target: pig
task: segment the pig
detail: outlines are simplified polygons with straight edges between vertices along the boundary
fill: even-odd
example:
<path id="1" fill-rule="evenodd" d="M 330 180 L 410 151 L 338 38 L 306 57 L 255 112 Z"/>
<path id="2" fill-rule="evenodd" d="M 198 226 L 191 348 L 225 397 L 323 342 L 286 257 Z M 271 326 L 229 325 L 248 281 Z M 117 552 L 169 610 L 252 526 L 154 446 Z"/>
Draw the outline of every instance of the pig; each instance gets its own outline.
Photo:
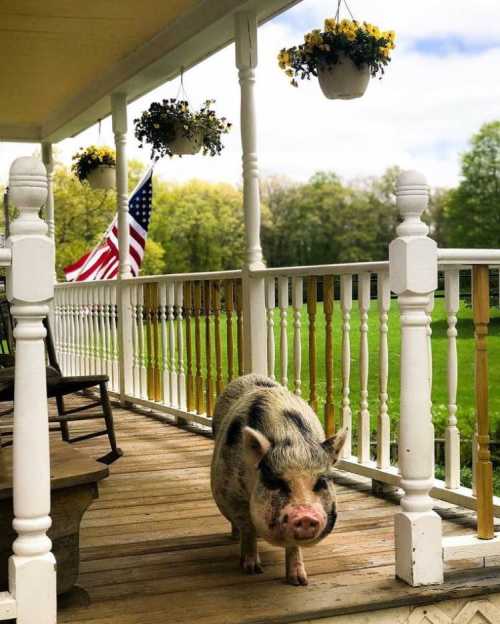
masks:
<path id="1" fill-rule="evenodd" d="M 229 383 L 219 397 L 215 407 L 212 426 L 215 442 L 211 468 L 211 489 L 220 512 L 232 523 L 233 535 L 239 536 L 241 548 L 240 565 L 247 574 L 258 574 L 263 572 L 258 552 L 257 536 L 272 544 L 285 548 L 287 582 L 293 585 L 307 585 L 308 581 L 301 548 L 317 544 L 331 532 L 335 524 L 337 516 L 333 466 L 337 461 L 346 438 L 346 429 L 327 439 L 315 413 L 305 401 L 274 381 L 264 376 L 253 374 L 238 378 Z"/>

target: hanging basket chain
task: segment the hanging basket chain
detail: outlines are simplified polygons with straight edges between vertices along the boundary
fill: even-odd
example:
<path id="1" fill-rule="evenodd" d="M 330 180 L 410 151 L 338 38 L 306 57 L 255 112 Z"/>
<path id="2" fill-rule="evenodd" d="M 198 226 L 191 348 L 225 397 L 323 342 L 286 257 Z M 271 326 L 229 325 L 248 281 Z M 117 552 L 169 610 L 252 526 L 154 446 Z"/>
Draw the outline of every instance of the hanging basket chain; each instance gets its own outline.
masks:
<path id="1" fill-rule="evenodd" d="M 187 102 L 189 102 L 188 96 L 184 86 L 184 67 L 181 66 L 180 71 L 180 82 L 176 97 L 177 100 L 181 99 Z"/>
<path id="2" fill-rule="evenodd" d="M 342 1 L 344 4 L 346 9 L 350 16 L 353 21 L 356 21 L 353 15 L 347 2 L 347 0 L 338 0 L 336 14 L 335 18 L 338 23 L 340 20 L 340 12 Z"/>

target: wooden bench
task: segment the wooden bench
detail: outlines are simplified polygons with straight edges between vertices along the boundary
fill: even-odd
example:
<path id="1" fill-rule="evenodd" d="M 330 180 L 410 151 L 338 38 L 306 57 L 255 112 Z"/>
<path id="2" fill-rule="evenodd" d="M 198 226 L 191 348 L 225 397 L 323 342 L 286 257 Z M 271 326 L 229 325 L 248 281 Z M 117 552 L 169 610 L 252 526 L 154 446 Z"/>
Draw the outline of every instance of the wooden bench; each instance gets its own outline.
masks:
<path id="1" fill-rule="evenodd" d="M 109 469 L 104 465 L 88 457 L 67 443 L 51 438 L 51 506 L 52 526 L 48 532 L 53 544 L 52 549 L 57 561 L 57 587 L 58 595 L 66 592 L 74 586 L 79 573 L 79 532 L 82 516 L 93 500 L 98 497 L 98 482 L 109 475 Z M 12 504 L 12 448 L 0 448 L 0 592 L 8 588 L 8 559 L 12 552 L 12 543 L 16 536 L 12 526 L 13 513 Z"/>

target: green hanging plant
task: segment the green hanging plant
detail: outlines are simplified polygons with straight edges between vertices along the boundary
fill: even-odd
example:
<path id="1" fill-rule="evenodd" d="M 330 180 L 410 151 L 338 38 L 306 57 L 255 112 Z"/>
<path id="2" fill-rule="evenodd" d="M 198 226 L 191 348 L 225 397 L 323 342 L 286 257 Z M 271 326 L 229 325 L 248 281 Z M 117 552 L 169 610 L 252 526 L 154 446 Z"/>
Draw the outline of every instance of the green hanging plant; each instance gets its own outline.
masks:
<path id="1" fill-rule="evenodd" d="M 116 167 L 116 160 L 115 151 L 108 147 L 100 147 L 93 145 L 86 148 L 81 148 L 72 158 L 72 165 L 71 170 L 81 183 L 88 179 L 89 174 L 90 174 L 101 166 L 112 167 Z"/>
<path id="2" fill-rule="evenodd" d="M 145 143 L 151 145 L 151 158 L 195 153 L 201 149 L 203 154 L 213 156 L 220 154 L 223 148 L 222 135 L 228 133 L 232 124 L 224 117 L 218 117 L 212 107 L 214 100 L 207 100 L 198 111 L 191 111 L 188 101 L 172 98 L 152 103 L 148 110 L 144 111 L 140 117 L 134 120 L 135 130 L 135 136 L 140 142 L 141 149 Z"/>

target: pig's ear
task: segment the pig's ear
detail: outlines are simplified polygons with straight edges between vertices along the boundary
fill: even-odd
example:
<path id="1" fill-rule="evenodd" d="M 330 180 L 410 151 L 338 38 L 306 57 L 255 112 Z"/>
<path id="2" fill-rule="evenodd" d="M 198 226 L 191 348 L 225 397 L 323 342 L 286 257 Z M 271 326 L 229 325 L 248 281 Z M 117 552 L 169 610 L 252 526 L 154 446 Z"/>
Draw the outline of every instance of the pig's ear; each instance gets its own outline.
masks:
<path id="1" fill-rule="evenodd" d="M 323 449 L 327 452 L 333 464 L 337 463 L 339 459 L 341 451 L 345 443 L 347 437 L 348 429 L 344 428 L 335 435 L 325 440 L 322 444 Z"/>
<path id="2" fill-rule="evenodd" d="M 250 427 L 246 426 L 243 430 L 243 441 L 245 452 L 251 463 L 255 466 L 257 466 L 266 453 L 270 450 L 271 444 L 267 437 L 260 432 Z"/>

